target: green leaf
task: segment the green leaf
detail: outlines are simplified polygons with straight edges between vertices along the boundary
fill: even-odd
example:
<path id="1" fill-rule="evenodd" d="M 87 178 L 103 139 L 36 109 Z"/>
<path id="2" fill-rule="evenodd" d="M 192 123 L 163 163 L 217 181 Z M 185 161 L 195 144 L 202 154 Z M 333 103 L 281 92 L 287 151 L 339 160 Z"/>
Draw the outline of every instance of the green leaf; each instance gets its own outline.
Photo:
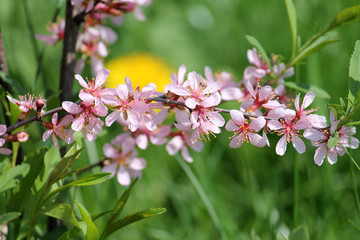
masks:
<path id="1" fill-rule="evenodd" d="M 307 227 L 304 225 L 302 225 L 296 228 L 290 233 L 289 240 L 309 240 L 309 235 Z"/>
<path id="2" fill-rule="evenodd" d="M 335 133 L 330 138 L 328 141 L 327 146 L 328 148 L 332 148 L 336 146 L 339 140 L 339 134 L 336 130 Z"/>
<path id="3" fill-rule="evenodd" d="M 5 222 L 8 222 L 13 220 L 19 217 L 22 214 L 19 212 L 8 212 L 10 213 L 6 213 L 0 216 L 0 225 Z"/>
<path id="4" fill-rule="evenodd" d="M 270 68 L 271 68 L 270 60 L 269 59 L 267 55 L 265 50 L 257 39 L 251 36 L 247 35 L 245 36 L 246 38 L 249 42 L 251 44 L 256 48 L 258 49 L 259 53 L 261 56 L 265 61 Z"/>
<path id="5" fill-rule="evenodd" d="M 61 203 L 57 203 L 52 205 L 46 209 L 40 212 L 43 214 L 54 218 L 55 218 L 59 219 L 72 225 L 80 229 L 81 229 L 81 227 L 79 223 L 76 219 L 74 215 L 73 211 L 70 205 L 68 204 Z"/>
<path id="6" fill-rule="evenodd" d="M 289 82 L 285 82 L 284 84 L 285 86 L 293 89 L 299 91 L 306 93 L 310 91 L 312 91 L 316 96 L 317 97 L 326 99 L 330 99 L 330 95 L 324 90 L 315 86 L 313 86 L 303 83 Z"/>
<path id="7" fill-rule="evenodd" d="M 84 206 L 83 206 L 75 200 L 76 203 L 79 208 L 82 219 L 86 224 L 87 228 L 86 235 L 86 239 L 89 240 L 96 240 L 99 238 L 99 234 L 98 230 L 96 226 L 93 222 L 90 215 Z"/>
<path id="8" fill-rule="evenodd" d="M 336 119 L 341 119 L 345 112 L 344 107 L 339 104 L 327 104 L 327 107 L 331 110 L 332 110 L 334 114 Z"/>
<path id="9" fill-rule="evenodd" d="M 106 237 L 118 230 L 130 224 L 147 218 L 161 214 L 167 211 L 166 210 L 165 208 L 149 208 L 151 209 L 146 209 L 132 214 L 125 217 L 119 220 L 114 223 L 110 224 Z"/>
<path id="10" fill-rule="evenodd" d="M 75 235 L 76 237 L 80 231 L 80 229 L 73 227 L 62 235 L 58 240 L 71 240 L 75 239 Z M 93 221 L 94 221 L 99 218 L 111 212 L 112 211 L 107 211 L 103 212 L 96 214 L 92 216 L 91 217 Z"/>
<path id="11" fill-rule="evenodd" d="M 278 233 L 276 239 L 277 240 L 287 240 L 287 239 L 282 233 Z"/>
<path id="12" fill-rule="evenodd" d="M 73 227 L 67 231 L 56 240 L 68 240 L 79 239 L 77 238 L 76 237 L 80 231 L 80 229 L 75 227 Z"/>
<path id="13" fill-rule="evenodd" d="M 111 213 L 109 218 L 108 223 L 115 221 L 120 215 L 126 204 L 126 203 L 128 200 L 130 193 L 131 190 L 137 181 L 138 179 L 137 177 L 131 184 L 128 189 L 124 192 L 116 204 L 112 212 Z"/>
<path id="14" fill-rule="evenodd" d="M 64 177 L 64 176 L 70 168 L 78 158 L 82 149 L 79 149 L 75 151 L 73 150 L 77 149 L 76 143 L 69 151 L 65 156 L 57 165 L 51 173 L 48 179 L 47 183 L 47 187 L 49 187 L 56 182 Z"/>
<path id="15" fill-rule="evenodd" d="M 324 32 L 330 31 L 331 30 L 345 23 L 351 22 L 354 21 L 359 21 L 360 19 L 360 5 L 356 5 L 345 9 L 339 12 L 336 16 L 332 21 L 328 27 L 326 28 Z"/>
<path id="16" fill-rule="evenodd" d="M 358 40 L 357 39 L 355 46 L 355 48 L 352 54 L 350 62 L 349 73 L 349 77 L 357 81 L 360 81 L 360 41 Z"/>
<path id="17" fill-rule="evenodd" d="M 0 175 L 0 193 L 15 187 L 20 181 L 20 179 L 21 179 L 27 175 L 30 169 L 30 168 L 29 164 L 23 163 L 23 164 L 15 166 L 15 167 L 9 169 Z"/>
<path id="18" fill-rule="evenodd" d="M 297 25 L 296 12 L 294 4 L 292 0 L 285 0 L 285 3 L 290 24 L 292 36 L 293 46 L 292 55 L 294 56 L 296 51 L 297 43 L 296 44 L 297 36 Z"/>
<path id="19" fill-rule="evenodd" d="M 310 55 L 316 52 L 322 48 L 332 43 L 334 43 L 339 41 L 342 39 L 335 38 L 335 35 L 333 34 L 328 34 L 320 37 L 311 44 L 304 49 L 301 49 L 300 51 L 295 57 L 288 65 L 287 67 L 290 67 L 295 65 Z"/>
<path id="20" fill-rule="evenodd" d="M 25 94 L 29 91 L 26 91 L 19 83 L 19 81 L 16 81 L 9 76 L 3 71 L 0 71 L 0 78 L 1 78 L 7 83 L 11 86 L 12 90 L 16 90 L 14 91 L 18 94 Z"/>
<path id="21" fill-rule="evenodd" d="M 50 198 L 56 194 L 61 191 L 63 191 L 73 186 L 88 186 L 98 184 L 104 182 L 110 178 L 111 174 L 112 173 L 100 172 L 98 173 L 92 174 L 84 177 L 80 179 L 74 181 L 70 183 L 60 187 L 56 189 L 51 192 L 44 198 L 43 202 L 47 201 Z"/>

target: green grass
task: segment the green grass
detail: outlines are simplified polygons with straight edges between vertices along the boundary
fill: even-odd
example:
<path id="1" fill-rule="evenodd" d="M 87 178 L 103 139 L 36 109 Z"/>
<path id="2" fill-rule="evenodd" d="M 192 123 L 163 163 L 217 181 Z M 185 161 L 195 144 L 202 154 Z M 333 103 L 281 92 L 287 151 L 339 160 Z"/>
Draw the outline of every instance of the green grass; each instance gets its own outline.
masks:
<path id="1" fill-rule="evenodd" d="M 261 149 L 246 145 L 238 149 L 229 149 L 228 144 L 229 133 L 225 132 L 205 145 L 201 153 L 191 152 L 195 160 L 193 164 L 186 163 L 194 174 L 214 209 L 219 220 L 219 226 L 214 225 L 207 207 L 192 181 L 174 157 L 169 157 L 163 146 L 151 146 L 147 151 L 138 153 L 149 161 L 142 178 L 136 185 L 125 211 L 129 213 L 149 207 L 164 207 L 168 210 L 165 214 L 128 226 L 108 239 L 266 239 L 275 239 L 279 232 L 287 233 L 298 226 L 305 224 L 311 239 L 357 239 L 360 234 L 360 217 L 355 198 L 356 185 L 360 180 L 360 172 L 354 167 L 347 156 L 341 157 L 333 167 L 326 163 L 319 167 L 313 163 L 314 148 L 309 145 L 305 153 L 299 156 L 289 144 L 285 156 L 280 157 L 275 154 L 276 136 L 270 138 L 271 147 Z M 204 66 L 209 65 L 215 70 L 225 70 L 233 72 L 239 82 L 247 65 L 246 50 L 251 47 L 244 36 L 251 35 L 257 38 L 269 53 L 281 54 L 287 60 L 291 54 L 291 35 L 284 1 L 238 0 L 227 1 L 185 0 L 181 1 L 159 0 L 144 11 L 148 18 L 146 22 L 139 22 L 132 16 L 125 16 L 125 25 L 115 28 L 119 35 L 119 42 L 110 47 L 110 59 L 136 51 L 147 51 L 162 57 L 176 70 L 180 64 L 186 64 L 189 71 L 195 70 L 203 73 Z M 52 104 L 56 107 L 61 53 L 61 43 L 54 48 L 47 46 L 37 82 L 33 88 L 38 56 L 33 46 L 28 24 L 32 24 L 35 32 L 45 34 L 46 26 L 55 10 L 55 1 L 43 0 L 27 1 L 31 23 L 25 18 L 23 0 L 2 0 L 0 4 L 0 25 L 4 40 L 10 75 L 26 89 L 55 99 Z M 323 88 L 332 96 L 331 102 L 337 103 L 339 98 L 347 94 L 348 65 L 355 41 L 359 38 L 359 22 L 341 26 L 337 31 L 342 41 L 327 47 L 307 59 L 298 72 L 301 81 Z M 325 27 L 341 9 L 357 4 L 359 1 L 318 1 L 295 1 L 298 18 L 298 31 L 303 42 Z M 93 214 L 110 209 L 125 189 L 113 179 L 99 186 L 70 190 L 70 201 L 74 197 Z M 33 134 L 30 142 L 24 145 L 24 153 L 32 151 L 33 146 L 43 146 L 36 141 L 41 136 L 36 126 L 29 128 Z M 115 136 L 114 131 L 108 131 L 94 143 L 98 154 L 102 157 L 102 145 Z M 78 164 L 87 164 L 95 160 L 88 148 L 82 155 Z M 319 113 L 327 114 L 324 100 L 317 99 L 313 106 L 320 106 Z M 101 219 L 95 222 L 101 230 L 106 221 Z M 359 153 L 357 149 L 352 152 L 355 161 L 359 160 Z M 197 16 L 192 13 L 200 8 L 205 16 Z M 42 43 L 37 42 L 39 52 L 45 47 Z M 298 183 L 294 183 L 296 169 L 298 173 Z M 298 209 L 294 218 L 294 208 Z M 90 76 L 88 71 L 82 75 Z M 218 227 L 224 234 L 219 234 Z"/>

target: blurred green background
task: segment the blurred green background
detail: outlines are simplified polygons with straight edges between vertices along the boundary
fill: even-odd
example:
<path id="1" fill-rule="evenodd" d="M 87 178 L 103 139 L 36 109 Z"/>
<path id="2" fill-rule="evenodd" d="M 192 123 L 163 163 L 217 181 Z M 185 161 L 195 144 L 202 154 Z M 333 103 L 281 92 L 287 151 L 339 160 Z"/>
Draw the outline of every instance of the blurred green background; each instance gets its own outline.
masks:
<path id="1" fill-rule="evenodd" d="M 228 145 L 230 133 L 224 132 L 205 146 L 201 153 L 192 152 L 195 162 L 189 165 L 203 187 L 215 210 L 220 222 L 220 230 L 212 223 L 209 213 L 196 189 L 176 159 L 168 156 L 163 146 L 152 146 L 147 150 L 138 153 L 149 161 L 142 178 L 136 185 L 126 209 L 127 213 L 150 207 L 164 207 L 168 209 L 167 213 L 129 226 L 114 235 L 109 239 L 275 239 L 279 232 L 286 234 L 300 225 L 306 226 L 311 239 L 358 239 L 360 235 L 360 213 L 354 197 L 360 177 L 360 172 L 356 170 L 348 157 L 343 157 L 332 167 L 326 162 L 319 168 L 313 161 L 314 148 L 308 144 L 308 151 L 299 156 L 289 144 L 285 157 L 275 155 L 276 136 L 270 139 L 271 147 L 259 149 L 246 144 L 239 149 L 230 149 Z M 225 0 L 221 1 L 201 0 L 154 0 L 151 6 L 143 9 L 148 20 L 140 22 L 131 15 L 125 16 L 124 26 L 112 27 L 119 35 L 118 43 L 110 46 L 110 59 L 136 52 L 148 52 L 162 58 L 174 69 L 185 63 L 189 71 L 203 72 L 206 64 L 214 70 L 225 70 L 234 73 L 238 82 L 242 79 L 243 71 L 248 64 L 245 52 L 251 47 L 244 36 L 251 35 L 257 38 L 269 53 L 276 53 L 289 60 L 291 52 L 291 35 L 284 2 L 279 0 L 270 1 L 256 0 Z M 49 108 L 59 105 L 57 94 L 62 44 L 52 47 L 46 46 L 38 77 L 35 78 L 39 55 L 45 46 L 33 38 L 33 33 L 46 34 L 46 26 L 52 18 L 58 1 L 52 0 L 0 0 L 0 24 L 10 76 L 23 86 L 24 91 L 30 91 L 36 94 L 44 93 L 49 100 Z M 301 81 L 323 88 L 332 96 L 331 102 L 338 103 L 338 98 L 347 96 L 348 65 L 355 42 L 360 38 L 359 23 L 351 23 L 336 29 L 342 41 L 326 47 L 306 60 L 297 72 Z M 340 10 L 358 3 L 354 0 L 330 1 L 321 0 L 307 1 L 294 0 L 298 18 L 298 32 L 303 42 L 324 28 Z M 69 202 L 75 196 L 92 214 L 111 209 L 125 188 L 113 179 L 99 186 L 70 190 Z M 104 131 L 95 143 L 88 143 L 77 166 L 96 162 L 103 156 L 102 146 L 116 135 L 117 127 Z M 29 130 L 31 134 L 30 141 L 23 145 L 25 153 L 49 144 L 37 141 L 42 133 L 34 123 Z M 317 99 L 312 106 L 319 106 L 321 114 L 328 114 L 325 100 Z M 294 183 L 296 167 L 299 173 L 299 183 Z M 357 161 L 359 154 L 356 149 L 352 154 Z M 95 222 L 102 228 L 104 224 L 100 219 Z M 91 76 L 87 68 L 82 76 Z M 64 16 L 64 6 L 59 13 Z M 294 206 L 298 208 L 294 217 Z M 231 104 L 226 107 L 239 107 Z"/>

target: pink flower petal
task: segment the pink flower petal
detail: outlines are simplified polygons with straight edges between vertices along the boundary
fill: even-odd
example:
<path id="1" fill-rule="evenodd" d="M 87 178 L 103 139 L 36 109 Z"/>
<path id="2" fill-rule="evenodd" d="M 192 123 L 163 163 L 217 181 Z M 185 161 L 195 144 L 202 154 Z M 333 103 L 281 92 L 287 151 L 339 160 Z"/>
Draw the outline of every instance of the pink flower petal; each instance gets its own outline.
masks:
<path id="1" fill-rule="evenodd" d="M 278 121 L 276 120 L 270 120 L 267 125 L 267 127 L 268 127 L 272 130 L 278 130 L 284 128 L 282 124 Z"/>
<path id="2" fill-rule="evenodd" d="M 77 74 L 75 75 L 75 79 L 77 79 L 79 83 L 83 88 L 88 89 L 89 87 L 87 83 L 82 77 L 81 75 Z"/>
<path id="3" fill-rule="evenodd" d="M 81 131 L 83 129 L 85 121 L 85 117 L 86 116 L 82 115 L 80 116 L 73 121 L 72 126 L 71 126 L 74 131 Z"/>
<path id="4" fill-rule="evenodd" d="M 147 148 L 148 144 L 148 137 L 144 134 L 140 134 L 140 135 L 136 137 L 136 145 L 141 149 L 145 150 Z"/>
<path id="5" fill-rule="evenodd" d="M 241 112 L 237 110 L 231 110 L 230 113 L 231 117 L 235 124 L 239 125 L 240 126 L 244 125 L 245 120 L 242 112 Z"/>
<path id="6" fill-rule="evenodd" d="M 126 186 L 130 185 L 131 182 L 131 178 L 129 172 L 122 166 L 120 166 L 117 173 L 117 179 L 120 184 Z"/>
<path id="7" fill-rule="evenodd" d="M 108 77 L 110 73 L 111 72 L 107 69 L 103 68 L 103 69 L 99 71 L 96 77 L 95 84 L 95 88 L 97 89 L 103 85 L 106 81 L 106 80 Z"/>
<path id="8" fill-rule="evenodd" d="M 105 125 L 108 127 L 112 125 L 119 117 L 119 112 L 117 111 L 115 111 L 111 113 L 106 117 L 105 121 Z"/>
<path id="9" fill-rule="evenodd" d="M 314 162 L 319 166 L 321 166 L 325 157 L 327 153 L 327 149 L 326 144 L 321 144 L 320 147 L 318 147 L 315 151 L 314 158 Z"/>
<path id="10" fill-rule="evenodd" d="M 48 139 L 53 132 L 54 131 L 49 129 L 47 130 L 43 133 L 43 134 L 42 138 L 44 142 Z"/>
<path id="11" fill-rule="evenodd" d="M 187 162 L 192 163 L 193 161 L 193 159 L 190 154 L 187 148 L 183 146 L 181 150 L 181 154 L 182 156 Z"/>
<path id="12" fill-rule="evenodd" d="M 306 148 L 304 143 L 298 136 L 294 135 L 292 135 L 292 143 L 294 147 L 297 151 L 297 152 L 301 154 L 305 152 Z"/>
<path id="13" fill-rule="evenodd" d="M 252 120 L 249 126 L 252 129 L 256 131 L 259 131 L 265 126 L 266 122 L 265 118 L 261 116 L 257 118 L 253 120 Z"/>
<path id="14" fill-rule="evenodd" d="M 183 145 L 183 141 L 181 137 L 179 136 L 175 136 L 172 140 L 171 139 L 167 145 L 166 144 L 166 149 L 169 154 L 170 155 L 174 155 L 181 149 Z"/>
<path id="15" fill-rule="evenodd" d="M 62 104 L 62 106 L 65 110 L 71 114 L 75 115 L 81 113 L 83 110 L 83 108 L 82 108 L 78 105 L 72 102 L 68 101 L 64 101 Z"/>
<path id="16" fill-rule="evenodd" d="M 111 177 L 113 177 L 115 174 L 117 170 L 117 164 L 115 160 L 113 163 L 112 161 L 112 163 L 108 165 L 103 167 L 102 172 L 107 172 L 112 173 Z"/>
<path id="17" fill-rule="evenodd" d="M 230 147 L 233 148 L 237 148 L 241 147 L 243 140 L 243 139 L 242 135 L 238 135 L 240 136 L 233 137 L 229 144 Z"/>
<path id="18" fill-rule="evenodd" d="M 143 170 L 146 166 L 146 160 L 142 158 L 133 158 L 129 164 L 129 166 L 131 169 L 138 170 Z"/>
<path id="19" fill-rule="evenodd" d="M 301 106 L 302 109 L 304 109 L 308 107 L 313 101 L 315 97 L 315 94 L 312 92 L 308 92 L 304 97 L 303 102 Z"/>
<path id="20" fill-rule="evenodd" d="M 286 135 L 283 135 L 278 142 L 276 146 L 276 153 L 281 156 L 283 156 L 285 154 L 287 147 Z"/>
<path id="21" fill-rule="evenodd" d="M 235 124 L 232 120 L 229 120 L 226 125 L 225 128 L 227 131 L 234 131 L 239 129 L 239 126 Z"/>
<path id="22" fill-rule="evenodd" d="M 106 143 L 103 147 L 103 149 L 104 155 L 108 158 L 116 158 L 117 156 L 117 152 L 114 147 L 110 144 Z"/>

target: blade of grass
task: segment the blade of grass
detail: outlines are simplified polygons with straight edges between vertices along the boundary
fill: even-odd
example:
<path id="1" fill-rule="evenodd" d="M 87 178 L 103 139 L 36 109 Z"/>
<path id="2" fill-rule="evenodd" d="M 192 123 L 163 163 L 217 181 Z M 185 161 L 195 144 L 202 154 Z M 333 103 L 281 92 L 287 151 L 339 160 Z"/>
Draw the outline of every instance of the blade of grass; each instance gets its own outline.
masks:
<path id="1" fill-rule="evenodd" d="M 227 239 L 227 238 L 222 227 L 220 223 L 220 221 L 214 207 L 211 202 L 209 198 L 204 190 L 202 186 L 191 169 L 184 161 L 179 155 L 175 155 L 176 159 L 188 177 L 199 194 L 211 218 L 211 219 L 220 235 L 223 240 Z"/>

